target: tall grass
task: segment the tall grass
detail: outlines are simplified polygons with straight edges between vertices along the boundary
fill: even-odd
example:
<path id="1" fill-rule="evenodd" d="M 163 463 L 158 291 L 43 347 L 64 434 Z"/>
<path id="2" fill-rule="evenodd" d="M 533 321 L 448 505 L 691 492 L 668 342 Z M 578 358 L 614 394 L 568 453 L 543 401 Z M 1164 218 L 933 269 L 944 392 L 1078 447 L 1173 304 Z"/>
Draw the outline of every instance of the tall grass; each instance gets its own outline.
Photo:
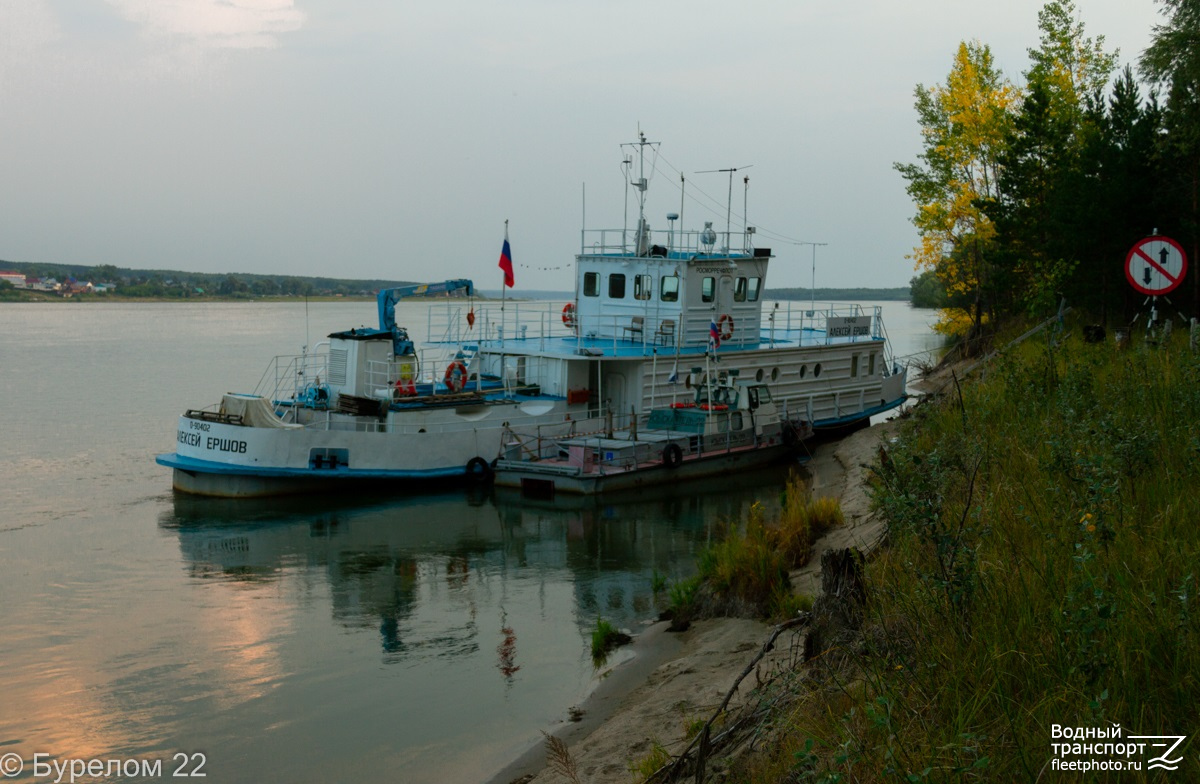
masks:
<path id="1" fill-rule="evenodd" d="M 1116 723 L 1128 735 L 1188 735 L 1177 780 L 1200 780 L 1200 719 L 1200 606 L 1200 362 L 1179 335 L 1170 348 L 1134 347 L 1125 353 L 1073 339 L 1029 341 L 989 366 L 985 379 L 965 384 L 939 405 L 921 406 L 897 443 L 889 446 L 876 467 L 875 505 L 889 523 L 891 545 L 869 566 L 868 624 L 857 665 L 832 673 L 833 687 L 810 694 L 791 718 L 779 753 L 752 766 L 749 781 L 876 781 L 977 780 L 1000 781 L 1155 780 L 1154 773 L 1056 772 L 1052 765 L 1052 726 L 1111 728 Z"/>
<path id="2" fill-rule="evenodd" d="M 806 598 L 793 595 L 788 572 L 804 565 L 809 559 L 813 542 L 828 529 L 843 522 L 840 507 L 835 499 L 809 500 L 809 491 L 803 480 L 793 475 L 786 487 L 778 520 L 768 521 L 762 504 L 754 504 L 741 524 L 730 526 L 724 535 L 699 554 L 697 577 L 671 588 L 672 610 L 686 617 L 724 615 L 777 618 L 789 617 L 808 605 Z"/>

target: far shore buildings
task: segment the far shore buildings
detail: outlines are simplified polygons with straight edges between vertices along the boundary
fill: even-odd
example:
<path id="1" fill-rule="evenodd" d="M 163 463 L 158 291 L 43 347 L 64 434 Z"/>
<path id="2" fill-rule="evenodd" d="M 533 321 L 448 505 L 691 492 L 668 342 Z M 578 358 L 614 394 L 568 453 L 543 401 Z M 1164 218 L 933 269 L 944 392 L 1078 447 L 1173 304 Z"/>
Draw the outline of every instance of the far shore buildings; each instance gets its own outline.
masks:
<path id="1" fill-rule="evenodd" d="M 13 271 L 0 271 L 0 281 L 8 282 L 16 288 L 35 291 L 54 292 L 68 297 L 74 294 L 87 292 L 102 293 L 110 293 L 116 290 L 116 284 L 110 283 L 94 284 L 90 282 L 79 282 L 72 278 L 64 284 L 53 278 L 40 278 Z"/>

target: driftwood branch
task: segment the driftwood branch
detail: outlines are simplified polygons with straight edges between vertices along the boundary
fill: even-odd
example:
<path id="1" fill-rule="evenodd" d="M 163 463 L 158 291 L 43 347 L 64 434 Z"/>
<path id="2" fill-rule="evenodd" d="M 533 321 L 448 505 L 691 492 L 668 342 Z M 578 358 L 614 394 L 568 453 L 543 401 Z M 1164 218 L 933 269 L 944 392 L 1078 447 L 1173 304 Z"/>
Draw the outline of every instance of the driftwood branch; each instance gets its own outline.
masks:
<path id="1" fill-rule="evenodd" d="M 964 429 L 967 423 L 967 418 L 964 401 L 960 385 L 958 379 L 957 375 L 952 369 L 951 374 L 956 392 Z"/>
<path id="2" fill-rule="evenodd" d="M 706 763 L 711 751 L 736 736 L 743 726 L 761 715 L 762 711 L 743 711 L 738 718 L 716 735 L 712 733 L 714 724 L 725 714 L 733 697 L 747 676 L 756 669 L 767 653 L 773 650 L 778 639 L 784 632 L 802 627 L 807 628 L 803 657 L 806 662 L 819 655 L 835 633 L 840 629 L 856 629 L 860 623 L 866 588 L 861 570 L 862 554 L 852 547 L 826 551 L 821 555 L 822 592 L 813 609 L 774 627 L 759 651 L 745 667 L 701 730 L 679 754 L 648 777 L 647 782 L 678 781 L 694 763 L 693 777 L 696 784 L 703 784 L 706 773 Z"/>
<path id="3" fill-rule="evenodd" d="M 741 683 L 755 668 L 767 653 L 774 649 L 775 642 L 783 632 L 806 625 L 810 622 L 811 617 L 809 613 L 803 613 L 798 616 L 774 627 L 771 634 L 755 657 L 748 663 L 726 694 L 720 705 L 706 722 L 701 731 L 681 753 L 669 763 L 658 769 L 646 779 L 647 782 L 672 780 L 686 765 L 692 752 L 696 751 L 696 765 L 695 782 L 703 782 L 705 763 L 712 742 L 728 736 L 730 729 L 714 738 L 710 738 L 712 726 L 726 710 L 733 696 L 739 688 Z"/>

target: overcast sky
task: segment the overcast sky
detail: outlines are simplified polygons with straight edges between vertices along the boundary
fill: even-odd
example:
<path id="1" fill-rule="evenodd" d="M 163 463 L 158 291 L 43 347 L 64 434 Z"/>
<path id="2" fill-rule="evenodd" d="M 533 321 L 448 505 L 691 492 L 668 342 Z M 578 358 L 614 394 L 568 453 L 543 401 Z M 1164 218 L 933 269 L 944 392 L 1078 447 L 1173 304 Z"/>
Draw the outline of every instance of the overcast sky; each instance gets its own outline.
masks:
<path id="1" fill-rule="evenodd" d="M 728 176 L 697 171 L 749 165 L 749 222 L 778 237 L 830 243 L 817 251 L 817 286 L 900 286 L 912 277 L 913 208 L 892 163 L 914 161 L 920 149 L 912 89 L 944 81 L 959 41 L 977 39 L 991 46 L 1005 75 L 1019 83 L 1037 39 L 1037 0 L 862 0 L 858 2 L 653 0 L 398 2 L 394 0 L 0 0 L 0 259 L 204 271 L 426 280 L 468 276 L 487 289 L 498 285 L 497 260 L 507 218 L 520 288 L 568 290 L 584 217 L 589 228 L 620 228 L 625 196 L 620 143 L 635 140 L 639 127 L 662 148 L 646 206 L 652 228 L 666 228 L 665 213 L 680 210 L 676 168 L 688 176 L 685 228 L 724 224 Z M 1078 0 L 1085 28 L 1134 65 L 1161 16 L 1152 0 Z M 762 237 L 777 253 L 770 286 L 808 285 L 813 250 Z M 741 213 L 742 188 L 735 183 L 734 212 Z"/>

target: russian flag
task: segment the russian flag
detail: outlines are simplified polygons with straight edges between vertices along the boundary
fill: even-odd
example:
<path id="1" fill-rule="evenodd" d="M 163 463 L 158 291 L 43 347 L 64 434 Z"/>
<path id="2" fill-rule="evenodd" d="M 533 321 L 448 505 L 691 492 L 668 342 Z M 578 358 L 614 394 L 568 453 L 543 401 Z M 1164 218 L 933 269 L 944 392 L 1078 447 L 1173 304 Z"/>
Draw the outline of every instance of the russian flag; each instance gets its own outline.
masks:
<path id="1" fill-rule="evenodd" d="M 504 271 L 504 285 L 510 288 L 514 286 L 515 282 L 514 271 L 510 246 L 507 236 L 504 241 L 498 265 Z"/>
<path id="2" fill-rule="evenodd" d="M 719 348 L 720 344 L 720 334 L 715 319 L 710 321 L 710 327 L 709 331 L 710 343 L 714 349 Z"/>

